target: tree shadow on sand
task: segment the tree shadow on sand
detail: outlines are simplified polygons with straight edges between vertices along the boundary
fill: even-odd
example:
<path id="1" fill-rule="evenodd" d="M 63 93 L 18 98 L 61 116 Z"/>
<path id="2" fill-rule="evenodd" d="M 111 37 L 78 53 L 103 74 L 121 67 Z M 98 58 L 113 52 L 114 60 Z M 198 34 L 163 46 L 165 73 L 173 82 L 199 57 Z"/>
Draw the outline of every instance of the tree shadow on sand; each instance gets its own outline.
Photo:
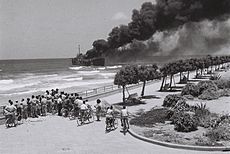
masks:
<path id="1" fill-rule="evenodd" d="M 142 96 L 141 99 L 159 99 L 161 98 L 155 95 L 144 95 L 146 96 Z"/>

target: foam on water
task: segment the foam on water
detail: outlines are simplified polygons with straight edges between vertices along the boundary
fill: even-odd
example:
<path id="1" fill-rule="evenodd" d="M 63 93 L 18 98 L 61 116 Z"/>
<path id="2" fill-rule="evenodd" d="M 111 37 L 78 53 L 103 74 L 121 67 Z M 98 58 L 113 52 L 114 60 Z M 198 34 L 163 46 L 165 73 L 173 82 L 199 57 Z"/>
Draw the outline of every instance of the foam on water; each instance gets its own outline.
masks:
<path id="1" fill-rule="evenodd" d="M 9 80 L 0 80 L 0 87 L 3 88 L 1 87 L 5 85 L 8 84 L 15 82 L 11 79 L 7 79 Z"/>
<path id="2" fill-rule="evenodd" d="M 99 74 L 105 78 L 105 79 L 114 77 L 116 73 L 101 73 Z"/>
<path id="3" fill-rule="evenodd" d="M 55 89 L 57 88 L 66 91 L 70 91 L 74 90 L 74 92 L 79 92 L 87 89 L 91 89 L 104 86 L 104 85 L 113 84 L 113 78 L 115 74 L 117 68 L 123 67 L 121 65 L 113 66 L 104 66 L 100 67 L 92 66 L 76 66 L 66 65 L 62 63 L 51 63 L 53 62 L 47 64 L 43 61 L 39 62 L 34 60 L 28 62 L 28 64 L 26 60 L 24 65 L 24 61 L 19 63 L 12 67 L 11 65 L 5 67 L 5 64 L 0 67 L 1 74 L 0 79 L 0 106 L 5 100 L 12 99 L 21 99 L 21 97 L 25 97 L 29 96 L 33 94 L 43 94 L 46 90 Z M 26 69 L 25 70 L 25 65 L 34 65 Z M 17 66 L 17 68 L 14 67 Z"/>
<path id="4" fill-rule="evenodd" d="M 78 77 L 76 78 L 65 78 L 62 80 L 67 81 L 78 81 L 83 80 L 83 77 Z"/>
<path id="5" fill-rule="evenodd" d="M 80 67 L 69 67 L 69 69 L 74 70 L 79 70 L 83 68 L 83 66 L 78 66 Z"/>
<path id="6" fill-rule="evenodd" d="M 121 68 L 123 66 L 121 65 L 118 65 L 114 66 L 108 66 L 105 68 L 110 69 L 114 69 Z"/>
<path id="7" fill-rule="evenodd" d="M 21 88 L 20 89 L 36 85 L 40 84 L 42 82 L 39 81 L 35 82 L 35 81 L 31 83 L 16 83 L 12 82 L 12 84 L 5 84 L 1 85 L 0 93 L 2 91 L 7 91 L 17 89 Z"/>
<path id="8" fill-rule="evenodd" d="M 105 67 L 99 67 L 96 69 L 101 70 L 105 70 L 107 68 Z"/>
<path id="9" fill-rule="evenodd" d="M 94 71 L 78 71 L 79 74 L 84 74 L 82 75 L 89 74 L 93 74 L 91 75 L 96 74 L 100 73 L 100 71 L 96 70 L 92 70 Z"/>

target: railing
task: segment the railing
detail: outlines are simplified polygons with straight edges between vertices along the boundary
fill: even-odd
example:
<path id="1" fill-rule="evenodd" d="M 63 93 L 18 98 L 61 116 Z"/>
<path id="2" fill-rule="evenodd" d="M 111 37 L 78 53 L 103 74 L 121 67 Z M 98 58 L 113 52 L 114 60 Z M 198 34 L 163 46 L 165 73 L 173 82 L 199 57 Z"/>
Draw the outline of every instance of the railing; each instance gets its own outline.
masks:
<path id="1" fill-rule="evenodd" d="M 120 89 L 118 86 L 114 85 L 106 85 L 108 86 L 98 87 L 100 88 L 89 89 L 85 91 L 77 92 L 81 97 L 87 97 L 91 96 L 105 93 L 119 89 Z"/>
<path id="2" fill-rule="evenodd" d="M 92 89 L 90 89 L 83 91 L 77 92 L 79 95 L 80 96 L 84 98 L 85 99 L 87 99 L 91 97 L 91 98 L 95 96 L 106 94 L 108 94 L 109 96 L 110 93 L 122 90 L 122 87 L 120 87 L 116 85 L 109 85 L 105 86 Z M 3 114 L 3 110 L 4 106 L 0 106 L 0 126 L 5 118 Z M 142 86 L 142 83 L 137 83 L 139 84 L 129 85 L 127 87 L 128 90 L 134 89 L 140 86 Z M 154 81 L 150 81 L 146 82 L 146 85 L 153 83 L 155 83 L 153 82 L 158 80 L 152 80 Z"/>

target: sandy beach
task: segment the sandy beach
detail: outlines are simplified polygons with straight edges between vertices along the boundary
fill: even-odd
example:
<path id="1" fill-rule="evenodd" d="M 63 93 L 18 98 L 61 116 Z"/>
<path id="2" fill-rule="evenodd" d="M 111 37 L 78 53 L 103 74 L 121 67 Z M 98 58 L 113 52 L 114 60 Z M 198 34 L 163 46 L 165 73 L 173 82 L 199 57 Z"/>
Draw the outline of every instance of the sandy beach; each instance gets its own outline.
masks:
<path id="1" fill-rule="evenodd" d="M 87 125 L 79 126 L 78 128 L 76 121 L 71 121 L 67 118 L 49 115 L 51 116 L 42 117 L 35 119 L 30 119 L 22 124 L 14 128 L 6 129 L 4 125 L 0 125 L 0 153 L 7 154 L 17 153 L 22 154 L 29 153 L 27 154 L 48 153 L 74 153 L 87 154 L 91 153 L 100 154 L 106 153 L 114 154 L 131 153 L 135 154 L 144 153 L 175 153 L 179 154 L 190 153 L 192 154 L 209 153 L 209 152 L 204 152 L 185 150 L 172 149 L 144 142 L 137 139 L 128 134 L 125 135 L 120 132 L 120 126 L 114 131 L 105 134 L 105 119 L 103 118 L 101 122 L 94 122 Z M 149 85 L 146 87 L 145 96 L 152 95 L 156 96 L 159 98 L 145 100 L 146 104 L 136 106 L 128 107 L 129 112 L 134 113 L 142 109 L 146 111 L 151 109 L 153 107 L 162 105 L 164 97 L 173 92 L 158 92 L 161 82 L 159 81 Z M 222 113 L 230 112 L 230 97 L 222 98 L 212 101 L 200 101 L 206 103 L 208 108 L 213 112 Z M 112 104 L 121 102 L 122 98 L 122 93 L 118 93 L 105 97 L 101 97 L 102 100 Z M 131 93 L 138 93 L 140 96 L 141 87 L 129 91 Z M 226 72 L 219 72 L 226 78 L 230 78 L 230 71 Z M 96 104 L 95 100 L 88 102 L 92 105 Z M 219 152 L 210 152 L 215 154 Z M 179 93 L 178 91 L 173 93 Z"/>

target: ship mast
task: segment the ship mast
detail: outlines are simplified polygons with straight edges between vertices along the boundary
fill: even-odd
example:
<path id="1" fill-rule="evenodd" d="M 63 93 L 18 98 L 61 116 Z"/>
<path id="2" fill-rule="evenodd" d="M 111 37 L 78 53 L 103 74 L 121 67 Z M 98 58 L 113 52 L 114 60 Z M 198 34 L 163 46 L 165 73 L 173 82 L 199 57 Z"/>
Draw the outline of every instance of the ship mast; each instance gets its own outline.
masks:
<path id="1" fill-rule="evenodd" d="M 80 51 L 81 53 L 80 48 L 80 44 L 78 46 L 78 50 L 80 56 Z"/>

